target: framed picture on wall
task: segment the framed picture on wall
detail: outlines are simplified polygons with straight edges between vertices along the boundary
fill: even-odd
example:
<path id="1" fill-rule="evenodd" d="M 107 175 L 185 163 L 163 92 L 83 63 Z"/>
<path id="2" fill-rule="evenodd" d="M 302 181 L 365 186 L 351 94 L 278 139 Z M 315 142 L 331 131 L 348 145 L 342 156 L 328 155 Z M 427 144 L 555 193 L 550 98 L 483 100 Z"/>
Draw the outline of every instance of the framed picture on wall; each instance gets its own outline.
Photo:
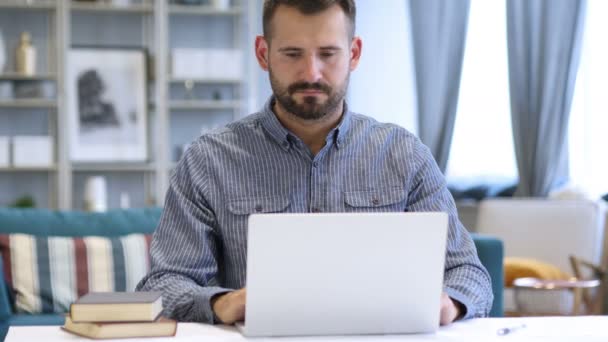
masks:
<path id="1" fill-rule="evenodd" d="M 147 160 L 147 137 L 146 58 L 144 49 L 116 49 L 77 47 L 70 50 L 68 54 L 66 88 L 69 129 L 70 135 L 70 159 L 74 162 L 135 162 Z"/>

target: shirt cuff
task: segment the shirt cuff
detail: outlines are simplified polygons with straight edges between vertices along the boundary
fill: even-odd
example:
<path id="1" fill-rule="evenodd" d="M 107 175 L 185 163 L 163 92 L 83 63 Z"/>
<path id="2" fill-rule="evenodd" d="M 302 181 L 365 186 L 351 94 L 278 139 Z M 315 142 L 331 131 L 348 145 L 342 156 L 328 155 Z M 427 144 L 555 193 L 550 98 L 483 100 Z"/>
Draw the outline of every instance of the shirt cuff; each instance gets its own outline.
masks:
<path id="1" fill-rule="evenodd" d="M 452 288 L 444 287 L 444 291 L 450 298 L 459 302 L 464 306 L 465 312 L 462 312 L 460 316 L 456 320 L 463 320 L 475 317 L 476 310 L 474 305 L 469 298 L 460 292 Z"/>
<path id="2" fill-rule="evenodd" d="M 195 303 L 194 307 L 200 310 L 199 314 L 202 318 L 202 322 L 214 324 L 222 323 L 221 322 L 214 313 L 211 304 L 211 298 L 216 295 L 220 294 L 235 291 L 232 289 L 217 287 L 203 287 L 200 292 L 196 295 L 194 299 Z"/>

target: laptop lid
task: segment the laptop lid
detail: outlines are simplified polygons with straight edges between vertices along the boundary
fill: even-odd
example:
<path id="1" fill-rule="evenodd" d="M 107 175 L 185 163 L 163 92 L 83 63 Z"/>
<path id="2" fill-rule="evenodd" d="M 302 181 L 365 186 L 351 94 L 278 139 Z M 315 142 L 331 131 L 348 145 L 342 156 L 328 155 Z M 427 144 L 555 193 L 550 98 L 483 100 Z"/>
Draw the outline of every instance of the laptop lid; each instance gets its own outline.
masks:
<path id="1" fill-rule="evenodd" d="M 418 333 L 435 331 L 439 325 L 440 296 L 442 291 L 448 220 L 446 213 L 338 213 L 316 214 L 262 214 L 250 216 L 248 229 L 247 291 L 246 314 L 244 332 L 245 336 L 279 336 Z"/>

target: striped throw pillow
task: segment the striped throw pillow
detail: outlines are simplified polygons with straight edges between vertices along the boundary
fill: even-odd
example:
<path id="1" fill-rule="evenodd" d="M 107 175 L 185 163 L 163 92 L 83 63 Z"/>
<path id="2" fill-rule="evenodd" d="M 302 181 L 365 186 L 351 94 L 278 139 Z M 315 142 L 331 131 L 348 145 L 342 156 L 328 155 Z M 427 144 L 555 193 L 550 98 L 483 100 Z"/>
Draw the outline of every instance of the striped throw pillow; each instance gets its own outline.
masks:
<path id="1" fill-rule="evenodd" d="M 101 237 L 97 236 L 79 237 L 45 237 L 22 234 L 2 234 L 0 238 L 0 250 L 3 260 L 4 276 L 14 295 L 15 311 L 19 313 L 61 313 L 69 311 L 69 305 L 79 297 L 89 292 L 124 291 L 133 291 L 138 282 L 149 271 L 149 250 L 151 235 L 134 234 L 117 237 Z"/>

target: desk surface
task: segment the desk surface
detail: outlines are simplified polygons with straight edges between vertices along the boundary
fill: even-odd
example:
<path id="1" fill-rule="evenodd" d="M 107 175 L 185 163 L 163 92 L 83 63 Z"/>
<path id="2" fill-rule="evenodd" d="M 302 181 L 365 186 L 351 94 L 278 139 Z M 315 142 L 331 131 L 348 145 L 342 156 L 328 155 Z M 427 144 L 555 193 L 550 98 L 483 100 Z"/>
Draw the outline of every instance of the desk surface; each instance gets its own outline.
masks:
<path id="1" fill-rule="evenodd" d="M 290 338 L 262 338 L 250 339 L 254 341 L 291 342 L 337 342 L 350 341 L 365 342 L 388 341 L 392 342 L 413 341 L 549 341 L 574 341 L 578 342 L 589 341 L 608 342 L 608 316 L 580 316 L 578 317 L 538 317 L 494 318 L 476 319 L 455 323 L 447 327 L 442 327 L 436 334 L 424 335 L 385 335 L 363 336 L 333 336 Z M 194 323 L 179 323 L 176 337 L 150 339 L 151 341 L 160 342 L 194 341 L 201 342 L 231 342 L 248 341 L 234 327 L 216 326 Z M 62 331 L 58 326 L 16 326 L 10 328 L 5 341 L 11 342 L 22 341 L 42 341 L 46 342 L 67 341 L 92 341 L 88 339 L 78 337 Z M 502 336 L 497 336 L 497 330 L 503 328 L 517 326 L 525 323 L 525 328 L 518 329 L 508 335 Z M 138 342 L 144 339 L 112 340 Z"/>

